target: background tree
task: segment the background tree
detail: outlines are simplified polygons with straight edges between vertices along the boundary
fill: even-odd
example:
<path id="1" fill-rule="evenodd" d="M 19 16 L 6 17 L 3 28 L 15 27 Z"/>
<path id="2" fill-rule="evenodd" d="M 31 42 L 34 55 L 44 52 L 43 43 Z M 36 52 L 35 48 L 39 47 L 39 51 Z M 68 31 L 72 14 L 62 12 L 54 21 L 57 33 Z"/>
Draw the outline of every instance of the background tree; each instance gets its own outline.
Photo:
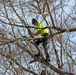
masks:
<path id="1" fill-rule="evenodd" d="M 76 71 L 76 34 L 76 1 L 74 0 L 0 0 L 0 74 L 5 75 L 40 75 L 43 69 L 44 70 L 49 73 L 47 74 L 54 75 L 75 75 Z M 42 58 L 38 59 L 33 55 L 39 51 L 40 50 L 44 56 L 45 55 L 44 52 L 42 45 L 39 49 L 36 45 L 34 41 L 35 40 L 40 37 L 33 37 L 30 35 L 33 31 L 34 33 L 34 28 L 37 28 L 31 24 L 32 17 L 33 18 L 35 18 L 36 17 L 38 21 L 44 23 L 49 30 L 50 34 L 48 38 L 50 38 L 51 39 L 50 44 L 50 60 L 52 60 L 48 63 L 49 62 L 44 62 L 45 59 L 42 55 Z M 41 36 L 40 38 L 42 38 Z"/>

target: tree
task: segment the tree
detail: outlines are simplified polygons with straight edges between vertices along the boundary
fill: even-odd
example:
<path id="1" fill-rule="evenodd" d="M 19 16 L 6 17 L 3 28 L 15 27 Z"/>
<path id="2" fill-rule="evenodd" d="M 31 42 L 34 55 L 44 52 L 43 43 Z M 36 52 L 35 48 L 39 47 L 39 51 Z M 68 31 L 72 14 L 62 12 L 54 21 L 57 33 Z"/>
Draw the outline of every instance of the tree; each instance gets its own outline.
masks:
<path id="1" fill-rule="evenodd" d="M 75 15 L 76 11 L 75 12 L 76 6 L 76 1 L 74 0 L 73 1 L 71 0 L 50 0 L 0 0 L 0 38 L 0 73 L 4 75 L 25 75 L 23 74 L 30 75 L 40 75 L 42 71 L 43 70 L 44 70 L 50 74 L 57 75 L 57 74 L 62 75 L 75 75 L 75 65 L 76 67 L 75 54 L 76 52 L 73 51 L 75 51 L 76 39 L 74 39 L 76 36 L 75 37 L 76 29 L 76 22 L 75 24 L 76 19 Z M 43 56 L 44 54 L 45 56 L 44 51 L 42 46 L 39 48 L 36 45 L 34 41 L 35 40 L 38 38 L 43 38 L 41 37 L 33 37 L 29 34 L 33 33 L 34 29 L 35 28 L 37 28 L 31 24 L 31 19 L 35 17 L 36 17 L 38 21 L 43 23 L 47 26 L 44 28 L 48 28 L 50 33 L 51 34 L 47 37 L 51 39 L 50 48 L 50 57 L 51 61 L 49 62 L 44 62 L 45 58 Z M 38 52 L 39 49 L 43 54 L 41 57 L 43 58 L 38 58 L 33 55 Z"/>

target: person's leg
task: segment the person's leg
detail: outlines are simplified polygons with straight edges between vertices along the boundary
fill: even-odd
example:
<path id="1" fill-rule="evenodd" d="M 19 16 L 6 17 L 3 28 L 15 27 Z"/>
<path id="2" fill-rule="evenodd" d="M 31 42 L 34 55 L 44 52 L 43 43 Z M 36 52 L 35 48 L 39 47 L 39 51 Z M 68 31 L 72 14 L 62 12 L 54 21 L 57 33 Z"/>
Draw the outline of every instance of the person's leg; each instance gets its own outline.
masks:
<path id="1" fill-rule="evenodd" d="M 42 44 L 42 39 L 39 39 L 35 41 L 35 42 L 38 47 L 41 42 Z M 38 49 L 38 54 L 35 54 L 35 56 L 40 56 L 41 55 L 39 50 Z"/>
<path id="2" fill-rule="evenodd" d="M 38 45 L 42 42 L 42 39 L 39 39 L 34 42 Z"/>
<path id="3" fill-rule="evenodd" d="M 43 44 L 44 49 L 45 51 L 46 57 L 46 61 L 50 61 L 50 58 L 49 53 L 50 55 L 48 44 L 48 39 L 44 39 Z"/>

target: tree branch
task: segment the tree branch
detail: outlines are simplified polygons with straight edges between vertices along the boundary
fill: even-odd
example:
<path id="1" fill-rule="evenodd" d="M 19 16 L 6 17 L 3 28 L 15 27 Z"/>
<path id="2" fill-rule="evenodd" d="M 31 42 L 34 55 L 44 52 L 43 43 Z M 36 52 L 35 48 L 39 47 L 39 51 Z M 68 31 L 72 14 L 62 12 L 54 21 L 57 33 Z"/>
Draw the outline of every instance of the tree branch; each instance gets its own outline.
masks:
<path id="1" fill-rule="evenodd" d="M 11 59 L 12 60 L 20 67 L 25 71 L 29 72 L 35 75 L 39 75 L 38 74 L 31 70 L 29 70 L 24 67 L 20 64 L 13 58 L 8 57 L 10 56 L 5 55 L 2 53 L 0 53 L 1 55 L 6 57 L 7 59 Z"/>

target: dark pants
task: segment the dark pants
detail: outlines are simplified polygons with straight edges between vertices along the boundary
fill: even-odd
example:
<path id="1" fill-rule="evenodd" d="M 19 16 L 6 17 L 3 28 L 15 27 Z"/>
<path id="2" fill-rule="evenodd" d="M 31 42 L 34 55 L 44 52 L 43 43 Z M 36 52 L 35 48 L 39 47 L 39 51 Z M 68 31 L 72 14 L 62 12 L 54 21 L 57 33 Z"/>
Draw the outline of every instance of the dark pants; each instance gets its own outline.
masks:
<path id="1" fill-rule="evenodd" d="M 48 43 L 48 37 L 47 39 L 48 34 L 44 34 L 42 39 L 39 39 L 34 42 L 38 45 L 41 43 L 43 44 L 43 47 L 45 51 L 46 57 L 47 58 L 49 58 L 49 52 L 47 47 L 46 47 Z"/>

